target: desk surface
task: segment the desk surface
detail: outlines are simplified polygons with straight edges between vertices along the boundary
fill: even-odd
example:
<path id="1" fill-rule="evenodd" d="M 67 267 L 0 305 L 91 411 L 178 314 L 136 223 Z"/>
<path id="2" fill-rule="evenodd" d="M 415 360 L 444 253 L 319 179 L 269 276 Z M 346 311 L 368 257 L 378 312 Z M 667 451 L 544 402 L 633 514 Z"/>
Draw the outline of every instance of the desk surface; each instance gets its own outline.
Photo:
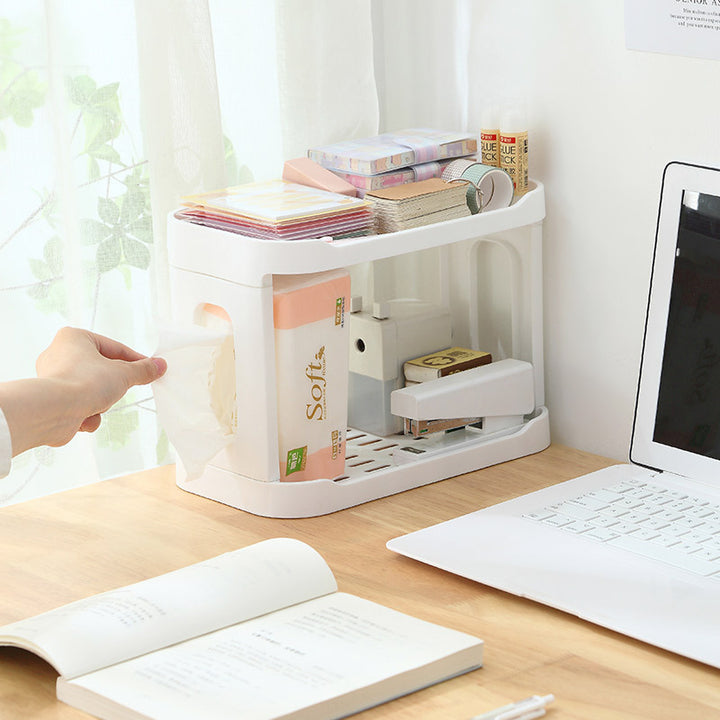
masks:
<path id="1" fill-rule="evenodd" d="M 377 718 L 460 720 L 536 693 L 557 695 L 547 716 L 553 720 L 664 720 L 720 718 L 720 672 L 527 600 L 498 591 L 399 556 L 385 549 L 387 539 L 609 465 L 608 460 L 555 445 L 541 453 L 321 517 L 296 520 L 264 519 L 176 489 L 172 466 L 109 480 L 0 510 L 0 625 L 97 593 L 151 577 L 272 536 L 291 536 L 310 543 L 328 560 L 341 589 L 401 610 L 484 638 L 486 667 L 355 716 L 369 720 Z M 0 651 L 0 715 L 3 719 L 68 720 L 88 717 L 55 700 L 55 670 L 32 654 L 4 647 Z"/>

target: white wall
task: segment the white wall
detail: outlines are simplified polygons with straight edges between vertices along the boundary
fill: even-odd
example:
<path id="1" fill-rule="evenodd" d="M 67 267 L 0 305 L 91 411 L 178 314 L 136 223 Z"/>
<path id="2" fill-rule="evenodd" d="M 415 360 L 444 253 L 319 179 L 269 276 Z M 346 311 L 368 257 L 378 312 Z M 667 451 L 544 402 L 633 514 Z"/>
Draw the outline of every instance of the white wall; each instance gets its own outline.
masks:
<path id="1" fill-rule="evenodd" d="M 547 203 L 544 250 L 546 401 L 550 411 L 552 440 L 621 460 L 627 459 L 662 169 L 671 159 L 720 165 L 720 62 L 625 50 L 623 0 L 501 0 L 477 0 L 471 3 L 471 30 L 468 129 L 478 130 L 481 105 L 489 96 L 516 95 L 528 98 L 531 137 L 531 175 L 545 183 Z M 384 109 L 385 123 L 403 125 L 403 109 L 389 100 Z M 415 117 L 414 122 L 434 120 L 433 109 L 428 103 L 425 117 Z"/>

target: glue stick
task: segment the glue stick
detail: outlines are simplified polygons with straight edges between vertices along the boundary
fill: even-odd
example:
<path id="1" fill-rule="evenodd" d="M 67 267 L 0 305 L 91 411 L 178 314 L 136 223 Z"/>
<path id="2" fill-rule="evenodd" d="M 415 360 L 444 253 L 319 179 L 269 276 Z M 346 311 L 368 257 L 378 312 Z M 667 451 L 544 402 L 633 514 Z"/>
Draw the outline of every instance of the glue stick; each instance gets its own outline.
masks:
<path id="1" fill-rule="evenodd" d="M 499 126 L 498 109 L 496 105 L 492 104 L 487 104 L 483 109 L 481 113 L 480 138 L 481 144 L 481 160 L 482 164 L 496 167 L 500 167 L 499 140 Z"/>
<path id="2" fill-rule="evenodd" d="M 505 109 L 501 115 L 500 122 L 499 152 L 500 158 L 500 167 L 508 173 L 513 181 L 514 193 L 516 197 L 525 194 L 529 188 L 528 160 L 529 156 L 527 120 L 520 104 L 512 104 Z"/>

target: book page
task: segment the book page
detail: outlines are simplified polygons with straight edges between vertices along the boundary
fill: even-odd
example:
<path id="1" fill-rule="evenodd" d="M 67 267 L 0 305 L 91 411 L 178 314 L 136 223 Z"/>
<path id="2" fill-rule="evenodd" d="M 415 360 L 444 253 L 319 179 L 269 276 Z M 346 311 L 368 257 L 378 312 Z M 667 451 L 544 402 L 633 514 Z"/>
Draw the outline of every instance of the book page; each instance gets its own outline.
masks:
<path id="1" fill-rule="evenodd" d="M 103 667 L 290 605 L 337 590 L 336 581 L 324 560 L 314 549 L 296 539 L 276 538 L 252 545 L 185 568 L 132 585 L 88 598 L 0 628 L 0 643 L 20 646 L 33 651 L 47 660 L 64 676 L 72 677 Z"/>
<path id="2" fill-rule="evenodd" d="M 432 624 L 351 595 L 336 593 L 286 609 L 66 682 L 58 681 L 58 698 L 85 711 L 105 717 L 145 717 L 196 720 L 199 716 L 208 720 L 241 717 L 245 720 L 284 717 L 310 718 L 339 717 L 481 665 L 482 642 L 472 636 Z M 132 709 L 132 713 L 120 712 L 123 707 Z"/>

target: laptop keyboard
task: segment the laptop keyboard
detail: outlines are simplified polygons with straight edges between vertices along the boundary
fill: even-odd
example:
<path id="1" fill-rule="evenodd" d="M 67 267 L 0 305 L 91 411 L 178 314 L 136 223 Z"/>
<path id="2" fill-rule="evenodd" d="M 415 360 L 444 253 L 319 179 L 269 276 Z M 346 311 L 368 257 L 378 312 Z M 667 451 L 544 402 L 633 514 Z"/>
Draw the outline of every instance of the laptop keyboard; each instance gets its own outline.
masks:
<path id="1" fill-rule="evenodd" d="M 534 512 L 526 513 L 524 517 L 659 561 L 705 576 L 720 578 L 720 503 L 659 486 L 651 482 L 635 479 L 628 479 L 601 489 L 597 489 Z"/>

